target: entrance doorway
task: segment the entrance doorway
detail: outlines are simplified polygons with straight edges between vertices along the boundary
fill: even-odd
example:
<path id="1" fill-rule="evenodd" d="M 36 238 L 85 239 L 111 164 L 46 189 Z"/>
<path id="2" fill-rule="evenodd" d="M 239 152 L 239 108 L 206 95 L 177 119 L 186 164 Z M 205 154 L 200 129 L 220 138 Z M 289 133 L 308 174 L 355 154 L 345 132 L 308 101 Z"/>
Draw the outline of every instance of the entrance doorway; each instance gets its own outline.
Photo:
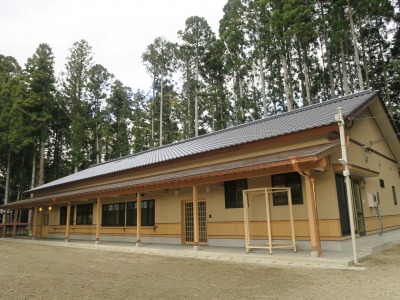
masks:
<path id="1" fill-rule="evenodd" d="M 193 204 L 192 200 L 187 202 L 183 202 L 184 224 L 184 244 L 194 244 L 194 223 Z M 199 240 L 200 244 L 207 244 L 207 226 L 206 201 L 198 201 L 198 210 L 199 232 Z"/>
<path id="2" fill-rule="evenodd" d="M 46 238 L 48 237 L 48 233 L 49 229 L 48 230 L 49 220 L 49 213 L 44 213 L 42 214 L 41 231 L 41 237 Z"/>
<path id="3" fill-rule="evenodd" d="M 338 174 L 335 175 L 336 183 L 336 188 L 337 192 L 338 204 L 340 218 L 341 230 L 342 236 L 348 235 L 351 233 L 350 226 L 349 217 L 349 213 L 347 199 L 346 187 L 344 178 L 345 177 Z"/>
<path id="4" fill-rule="evenodd" d="M 355 204 L 356 222 L 358 230 L 359 235 L 365 235 L 366 233 L 364 220 L 363 209 L 361 193 L 361 185 L 359 180 L 353 180 L 353 196 Z"/>

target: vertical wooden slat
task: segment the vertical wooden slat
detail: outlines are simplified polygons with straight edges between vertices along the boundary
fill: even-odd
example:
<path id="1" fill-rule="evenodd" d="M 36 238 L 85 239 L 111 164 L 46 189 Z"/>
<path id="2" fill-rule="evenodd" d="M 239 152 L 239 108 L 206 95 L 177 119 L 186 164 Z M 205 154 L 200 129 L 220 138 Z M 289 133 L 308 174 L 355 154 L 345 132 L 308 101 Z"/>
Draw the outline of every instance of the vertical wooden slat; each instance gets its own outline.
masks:
<path id="1" fill-rule="evenodd" d="M 198 208 L 198 186 L 193 186 L 193 212 L 194 240 L 194 249 L 198 250 L 199 248 L 199 227 Z"/>
<path id="2" fill-rule="evenodd" d="M 101 212 L 102 202 L 100 196 L 98 199 L 97 197 L 97 202 L 96 219 L 97 217 L 96 224 L 96 237 L 95 244 L 101 243 L 100 242 L 100 235 L 101 217 Z"/>
<path id="3" fill-rule="evenodd" d="M 140 247 L 141 245 L 141 205 L 141 193 L 139 192 L 137 192 L 137 225 L 136 242 L 136 247 Z"/>

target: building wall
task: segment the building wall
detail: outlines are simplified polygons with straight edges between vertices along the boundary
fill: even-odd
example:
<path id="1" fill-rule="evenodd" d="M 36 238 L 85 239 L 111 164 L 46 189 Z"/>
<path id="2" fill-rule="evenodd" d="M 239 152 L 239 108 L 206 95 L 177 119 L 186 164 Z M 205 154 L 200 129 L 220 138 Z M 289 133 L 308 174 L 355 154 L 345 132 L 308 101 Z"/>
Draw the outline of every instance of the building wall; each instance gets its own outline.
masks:
<path id="1" fill-rule="evenodd" d="M 378 192 L 380 197 L 380 206 L 384 227 L 388 229 L 400 226 L 400 204 L 394 205 L 392 186 L 396 188 L 397 198 L 400 203 L 400 181 L 397 163 L 393 162 L 394 157 L 385 141 L 372 145 L 372 148 L 382 154 L 368 153 L 357 144 L 350 142 L 348 149 L 349 163 L 380 173 L 378 177 L 361 178 L 353 174 L 351 178 L 362 180 L 364 186 L 361 190 L 367 234 L 376 232 L 377 228 L 376 210 L 368 207 L 368 194 Z M 183 243 L 183 202 L 192 200 L 192 186 L 178 188 L 179 194 L 175 194 L 175 189 L 147 192 L 142 196 L 142 200 L 155 199 L 155 226 L 142 226 L 142 241 L 177 243 Z M 209 185 L 211 191 L 207 192 L 206 186 L 200 186 L 198 198 L 207 202 L 207 231 L 210 244 L 233 245 L 243 244 L 244 237 L 243 208 L 225 208 L 224 182 L 218 182 Z M 111 179 L 102 179 L 95 182 L 80 184 L 76 188 L 82 188 L 137 178 L 144 175 L 148 176 L 245 158 L 319 144 L 328 141 L 326 134 L 315 136 L 303 137 L 293 141 L 286 141 L 272 145 L 259 145 L 253 148 L 241 149 L 219 154 L 211 158 L 202 158 L 144 171 L 116 176 Z M 342 240 L 335 179 L 335 172 L 332 165 L 324 171 L 311 170 L 311 176 L 315 177 L 316 197 L 320 227 L 321 238 L 326 241 Z M 380 131 L 370 113 L 367 109 L 354 122 L 349 132 L 351 139 L 368 146 L 371 141 L 379 141 L 384 135 Z M 249 200 L 249 216 L 252 239 L 267 239 L 266 211 L 264 195 L 252 195 Z M 309 240 L 308 208 L 304 177 L 302 181 L 303 204 L 293 206 L 296 240 Z M 287 239 L 291 236 L 288 218 L 288 206 L 271 206 L 272 234 L 275 239 Z M 100 231 L 101 239 L 133 241 L 136 235 L 136 227 L 123 226 L 121 227 L 102 227 Z M 93 225 L 71 225 L 71 238 L 94 237 L 96 220 L 96 203 L 93 198 Z M 59 208 L 55 207 L 51 213 L 47 230 L 50 236 L 62 236 L 65 232 L 65 226 L 59 225 Z M 271 187 L 271 175 L 248 179 L 248 189 Z M 102 197 L 102 204 L 136 201 L 136 194 L 130 194 L 117 197 Z M 338 151 L 329 157 L 331 164 L 336 164 L 342 153 Z M 385 188 L 380 187 L 379 178 L 385 181 Z M 66 190 L 62 187 L 59 191 Z M 277 168 L 276 173 L 281 172 Z"/>

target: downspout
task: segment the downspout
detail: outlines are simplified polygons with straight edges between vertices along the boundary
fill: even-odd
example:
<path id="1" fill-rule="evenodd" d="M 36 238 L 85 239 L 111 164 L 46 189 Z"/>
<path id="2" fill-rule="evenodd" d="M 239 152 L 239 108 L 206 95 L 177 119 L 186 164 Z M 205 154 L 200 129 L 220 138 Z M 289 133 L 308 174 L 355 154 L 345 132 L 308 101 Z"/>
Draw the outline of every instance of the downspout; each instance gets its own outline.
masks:
<path id="1" fill-rule="evenodd" d="M 345 133 L 344 127 L 345 123 L 343 113 L 343 107 L 337 107 L 338 112 L 335 116 L 335 120 L 338 122 L 341 145 L 342 158 L 338 160 L 343 164 L 344 168 L 343 175 L 345 178 L 348 209 L 349 211 L 349 218 L 351 234 L 352 245 L 353 255 L 354 264 L 358 264 L 358 260 L 356 248 L 355 231 L 353 211 L 353 199 L 351 183 L 350 176 L 350 171 L 348 166 L 347 149 Z"/>
<path id="2" fill-rule="evenodd" d="M 312 189 L 312 195 L 311 200 L 313 208 L 313 214 L 314 224 L 316 231 L 315 233 L 316 237 L 316 245 L 317 247 L 316 252 L 318 253 L 318 257 L 322 257 L 322 251 L 320 233 L 318 214 L 316 198 L 315 183 L 315 178 L 306 173 L 306 172 L 299 167 L 299 162 L 297 158 L 298 157 L 289 157 L 291 161 L 293 169 L 301 175 L 301 176 L 306 178 L 310 181 Z M 311 231 L 310 234 L 311 235 Z"/>

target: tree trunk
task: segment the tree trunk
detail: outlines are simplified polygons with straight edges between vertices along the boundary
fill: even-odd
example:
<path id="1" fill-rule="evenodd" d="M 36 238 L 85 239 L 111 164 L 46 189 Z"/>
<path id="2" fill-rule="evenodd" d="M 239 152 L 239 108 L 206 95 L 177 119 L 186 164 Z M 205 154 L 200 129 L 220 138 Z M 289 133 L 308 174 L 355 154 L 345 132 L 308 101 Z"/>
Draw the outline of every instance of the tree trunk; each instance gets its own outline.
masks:
<path id="1" fill-rule="evenodd" d="M 161 76 L 161 84 L 160 101 L 160 130 L 159 145 L 162 146 L 163 144 L 163 73 Z"/>
<path id="2" fill-rule="evenodd" d="M 11 176 L 10 177 L 11 169 L 11 148 L 10 146 L 8 150 L 7 161 L 6 179 L 5 186 L 5 191 L 4 200 L 4 204 L 7 204 L 9 201 L 10 180 Z"/>
<path id="3" fill-rule="evenodd" d="M 304 69 L 304 63 L 302 59 L 302 51 L 300 47 L 300 43 L 296 43 L 296 48 L 298 55 L 298 72 L 299 72 L 298 76 L 300 80 L 301 93 L 301 97 L 302 97 L 304 106 L 306 106 L 308 105 L 307 100 L 308 102 L 307 98 L 305 78 Z"/>
<path id="4" fill-rule="evenodd" d="M 348 75 L 349 81 L 349 91 L 350 93 L 354 93 L 355 89 L 355 85 L 354 78 L 351 74 L 351 72 L 349 77 Z M 347 69 L 350 70 L 351 70 L 350 58 L 349 60 L 348 58 L 347 63 Z"/>
<path id="5" fill-rule="evenodd" d="M 327 63 L 329 78 L 330 86 L 330 90 L 331 94 L 330 97 L 334 98 L 335 96 L 335 86 L 333 74 L 332 68 L 332 64 L 330 51 L 330 47 L 331 46 L 327 45 L 326 46 Z"/>
<path id="6" fill-rule="evenodd" d="M 238 124 L 239 124 L 243 123 L 244 117 L 244 113 L 243 102 L 244 98 L 243 83 L 241 76 L 238 75 L 239 93 L 239 103 L 238 108 L 240 112 L 241 120 L 239 120 Z"/>
<path id="7" fill-rule="evenodd" d="M 365 78 L 367 89 L 370 89 L 369 74 L 368 75 L 369 70 L 369 66 L 366 59 L 366 52 L 364 43 L 362 43 L 362 54 L 364 69 Z"/>
<path id="8" fill-rule="evenodd" d="M 287 111 L 291 111 L 292 110 L 292 106 L 290 92 L 289 83 L 288 68 L 287 63 L 286 56 L 283 52 L 281 55 L 282 63 L 283 63 L 284 79 L 284 87 L 286 96 L 287 104 Z"/>
<path id="9" fill-rule="evenodd" d="M 5 185 L 4 204 L 8 204 L 9 197 L 10 181 L 11 161 L 11 149 L 9 146 L 8 152 L 7 161 L 6 180 Z M 6 235 L 6 229 L 7 209 L 3 209 L 3 237 L 7 236 Z"/>
<path id="10" fill-rule="evenodd" d="M 267 107 L 267 102 L 265 90 L 265 82 L 264 67 L 263 63 L 264 63 L 262 52 L 262 49 L 259 49 L 259 59 L 260 73 L 261 87 L 261 91 L 263 107 L 263 118 L 266 118 L 268 114 Z M 259 40 L 261 40 L 261 33 L 259 30 L 258 33 Z M 260 30 L 258 25 L 257 29 Z"/>
<path id="11" fill-rule="evenodd" d="M 345 57 L 343 41 L 344 40 L 340 39 L 340 47 L 341 67 L 343 84 L 344 94 L 347 95 L 349 94 L 349 90 L 348 77 L 346 67 Z"/>
<path id="12" fill-rule="evenodd" d="M 360 62 L 357 44 L 357 39 L 354 27 L 354 24 L 353 19 L 351 6 L 349 0 L 348 1 L 348 11 L 350 22 L 351 31 L 353 47 L 354 49 L 355 60 L 357 71 L 360 89 L 360 91 L 364 91 L 364 86 L 361 68 L 360 66 Z"/>
<path id="13" fill-rule="evenodd" d="M 195 129 L 195 137 L 199 136 L 198 135 L 198 97 L 197 93 L 198 83 L 199 70 L 198 65 L 198 60 L 196 57 L 196 75 L 195 98 Z"/>
<path id="14" fill-rule="evenodd" d="M 44 159 L 45 141 L 40 141 L 40 149 L 39 156 L 40 154 L 39 161 L 39 173 L 38 186 L 39 186 L 43 185 L 44 181 Z"/>
<path id="15" fill-rule="evenodd" d="M 151 143 L 153 149 L 154 147 L 154 111 L 155 93 L 155 82 L 156 82 L 155 78 L 156 78 L 154 73 L 153 82 L 153 95 L 151 105 Z"/>
<path id="16" fill-rule="evenodd" d="M 304 63 L 304 68 L 305 82 L 307 98 L 308 105 L 310 105 L 312 104 L 311 93 L 310 81 L 309 76 L 309 72 L 306 57 L 306 53 L 304 53 L 305 55 L 303 63 Z"/>

